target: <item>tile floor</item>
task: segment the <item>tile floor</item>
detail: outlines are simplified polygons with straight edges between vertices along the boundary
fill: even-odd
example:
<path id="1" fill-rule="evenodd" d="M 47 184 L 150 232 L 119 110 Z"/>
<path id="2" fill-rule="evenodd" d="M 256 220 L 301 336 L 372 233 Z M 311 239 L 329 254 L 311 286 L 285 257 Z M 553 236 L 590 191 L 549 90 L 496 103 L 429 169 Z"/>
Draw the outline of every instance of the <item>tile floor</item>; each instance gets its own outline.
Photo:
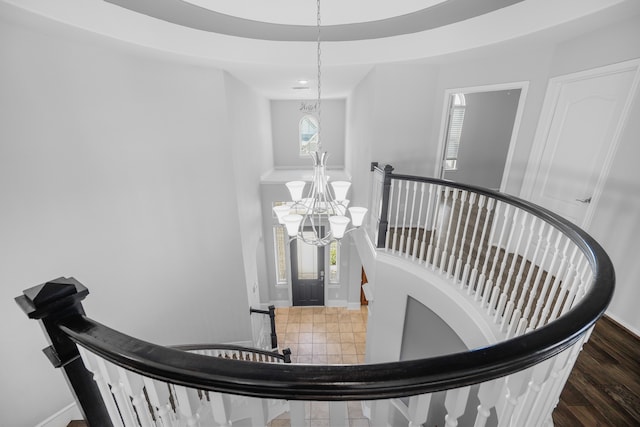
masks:
<path id="1" fill-rule="evenodd" d="M 350 310 L 339 307 L 288 307 L 276 309 L 276 330 L 280 349 L 289 347 L 292 352 L 292 363 L 343 364 L 364 363 L 367 321 L 367 306 L 361 306 L 361 310 Z M 306 412 L 309 416 L 307 427 L 329 427 L 328 402 L 309 402 Z M 348 408 L 350 427 L 369 427 L 369 423 L 362 413 L 360 402 L 348 402 Z M 290 427 L 289 413 L 285 413 L 273 420 L 268 426 L 272 427 Z"/>
<path id="2" fill-rule="evenodd" d="M 288 307 L 276 309 L 276 330 L 280 348 L 291 348 L 293 363 L 342 364 L 349 364 L 364 363 L 367 320 L 367 306 L 361 306 L 361 310 L 350 310 L 339 307 Z"/>

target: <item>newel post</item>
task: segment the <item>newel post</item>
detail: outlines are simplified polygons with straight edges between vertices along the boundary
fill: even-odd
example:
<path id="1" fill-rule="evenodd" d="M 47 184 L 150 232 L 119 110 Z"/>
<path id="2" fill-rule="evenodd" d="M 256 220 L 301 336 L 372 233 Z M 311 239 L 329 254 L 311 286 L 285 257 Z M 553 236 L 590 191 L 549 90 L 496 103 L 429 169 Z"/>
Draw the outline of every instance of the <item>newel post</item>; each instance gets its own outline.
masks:
<path id="1" fill-rule="evenodd" d="M 389 201 L 391 186 L 391 176 L 394 168 L 390 165 L 385 165 L 384 170 L 384 177 L 382 191 L 382 196 L 380 216 L 378 224 L 378 234 L 377 247 L 382 248 L 385 246 L 387 229 L 388 229 L 388 223 Z"/>
<path id="2" fill-rule="evenodd" d="M 55 368 L 61 369 L 83 416 L 90 426 L 113 426 L 92 374 L 85 367 L 76 345 L 59 327 L 60 323 L 65 319 L 74 316 L 85 315 L 81 302 L 89 293 L 88 289 L 75 279 L 61 277 L 23 291 L 23 295 L 14 298 L 16 302 L 29 318 L 39 320 L 51 345 L 42 350 Z"/>

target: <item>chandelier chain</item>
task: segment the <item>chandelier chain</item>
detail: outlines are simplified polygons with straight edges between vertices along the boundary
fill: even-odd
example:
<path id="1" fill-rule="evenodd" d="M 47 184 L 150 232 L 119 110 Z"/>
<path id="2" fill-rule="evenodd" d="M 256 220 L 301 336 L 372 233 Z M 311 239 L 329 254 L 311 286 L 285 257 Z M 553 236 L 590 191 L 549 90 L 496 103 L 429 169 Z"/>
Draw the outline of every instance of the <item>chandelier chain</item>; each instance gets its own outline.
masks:
<path id="1" fill-rule="evenodd" d="M 318 137 L 317 142 L 317 150 L 321 152 L 321 146 L 322 142 L 321 137 L 321 17 L 320 0 L 317 0 L 317 93 L 318 97 L 317 100 L 317 104 L 318 128 L 317 133 Z"/>

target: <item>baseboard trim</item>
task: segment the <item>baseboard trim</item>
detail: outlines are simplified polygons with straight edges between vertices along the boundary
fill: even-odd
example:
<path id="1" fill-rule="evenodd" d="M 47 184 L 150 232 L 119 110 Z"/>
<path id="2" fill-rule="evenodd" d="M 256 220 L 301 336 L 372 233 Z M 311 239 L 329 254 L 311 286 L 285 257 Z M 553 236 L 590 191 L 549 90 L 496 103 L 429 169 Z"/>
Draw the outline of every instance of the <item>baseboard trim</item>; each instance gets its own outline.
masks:
<path id="1" fill-rule="evenodd" d="M 36 427 L 65 427 L 73 420 L 79 420 L 84 419 L 76 403 L 75 402 L 68 405 L 35 426 Z"/>
<path id="2" fill-rule="evenodd" d="M 619 317 L 608 312 L 607 313 L 606 311 L 605 316 L 609 318 L 616 323 L 621 327 L 637 338 L 640 339 L 640 331 L 636 329 L 621 319 Z"/>
<path id="3" fill-rule="evenodd" d="M 291 303 L 287 300 L 272 300 L 270 304 L 268 305 L 273 305 L 276 307 L 290 307 L 291 305 Z"/>

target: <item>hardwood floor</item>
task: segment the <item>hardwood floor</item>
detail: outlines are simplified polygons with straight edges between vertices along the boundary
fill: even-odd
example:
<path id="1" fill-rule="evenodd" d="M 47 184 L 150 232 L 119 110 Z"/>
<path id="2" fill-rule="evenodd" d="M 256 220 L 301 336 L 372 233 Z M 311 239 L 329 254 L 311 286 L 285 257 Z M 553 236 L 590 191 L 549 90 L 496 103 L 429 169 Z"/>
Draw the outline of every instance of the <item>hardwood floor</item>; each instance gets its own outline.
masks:
<path id="1" fill-rule="evenodd" d="M 598 426 L 640 426 L 640 338 L 630 333 L 608 317 L 604 317 L 597 322 L 589 341 L 584 347 L 578 358 L 560 398 L 559 403 L 553 414 L 555 427 Z"/>

